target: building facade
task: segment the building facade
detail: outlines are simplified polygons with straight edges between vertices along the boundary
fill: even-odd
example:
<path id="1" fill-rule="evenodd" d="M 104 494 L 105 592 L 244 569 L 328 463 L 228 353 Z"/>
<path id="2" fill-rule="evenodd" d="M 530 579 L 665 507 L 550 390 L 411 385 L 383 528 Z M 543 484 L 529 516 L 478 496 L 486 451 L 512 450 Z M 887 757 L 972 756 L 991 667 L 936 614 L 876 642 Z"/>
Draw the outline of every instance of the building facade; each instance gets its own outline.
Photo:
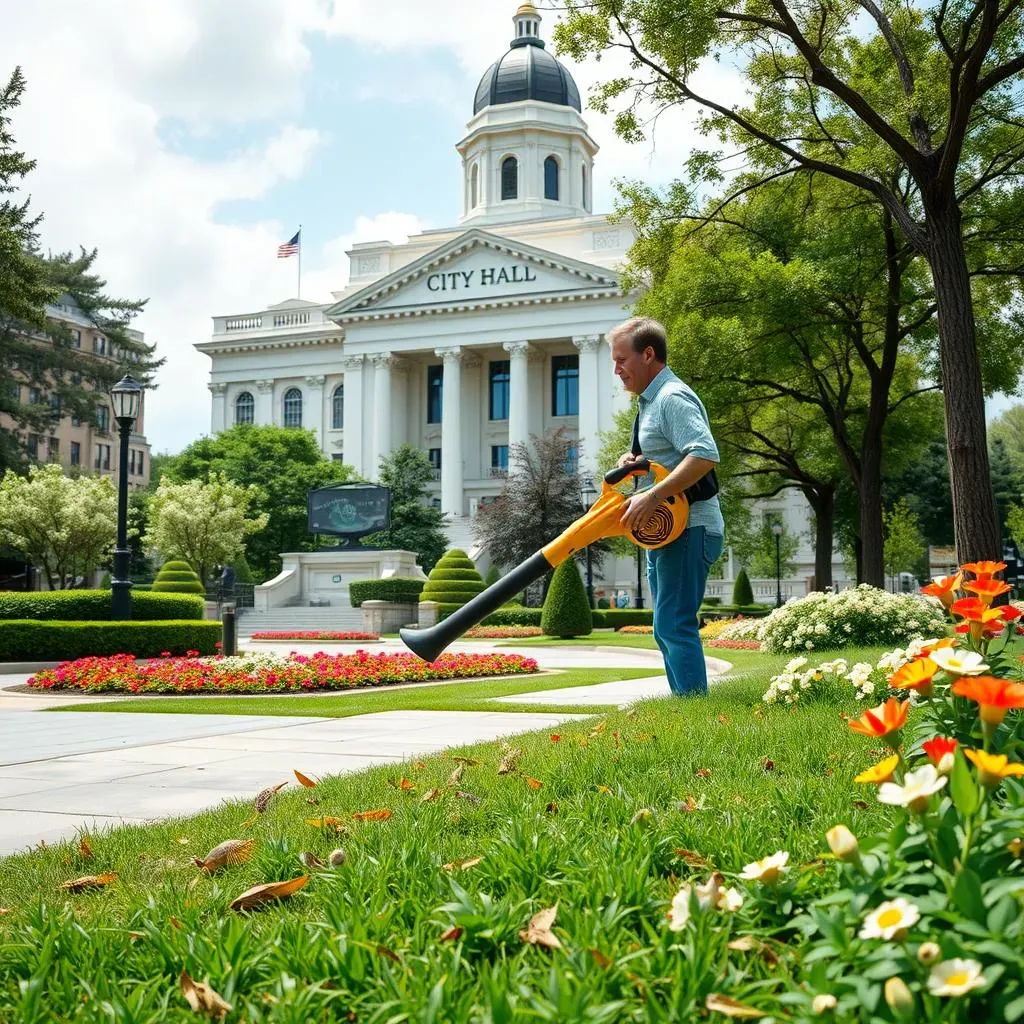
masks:
<path id="1" fill-rule="evenodd" d="M 606 333 L 630 314 L 632 297 L 624 294 L 619 271 L 635 238 L 631 224 L 591 212 L 591 184 L 597 147 L 582 116 L 579 92 L 567 70 L 545 49 L 538 10 L 525 2 L 513 17 L 514 34 L 507 52 L 484 73 L 473 99 L 473 114 L 457 147 L 462 160 L 463 212 L 456 227 L 424 232 L 401 244 L 362 242 L 351 249 L 349 284 L 325 304 L 293 299 L 255 311 L 214 318 L 212 338 L 195 346 L 211 358 L 212 432 L 241 422 L 311 428 L 327 455 L 373 480 L 381 458 L 402 442 L 426 450 L 434 467 L 433 500 L 449 517 L 452 544 L 472 550 L 471 521 L 480 505 L 498 494 L 507 471 L 509 446 L 563 427 L 575 441 L 581 472 L 592 476 L 600 437 L 630 400 L 613 373 Z M 637 575 L 628 559 L 607 568 L 603 588 L 633 591 Z"/>

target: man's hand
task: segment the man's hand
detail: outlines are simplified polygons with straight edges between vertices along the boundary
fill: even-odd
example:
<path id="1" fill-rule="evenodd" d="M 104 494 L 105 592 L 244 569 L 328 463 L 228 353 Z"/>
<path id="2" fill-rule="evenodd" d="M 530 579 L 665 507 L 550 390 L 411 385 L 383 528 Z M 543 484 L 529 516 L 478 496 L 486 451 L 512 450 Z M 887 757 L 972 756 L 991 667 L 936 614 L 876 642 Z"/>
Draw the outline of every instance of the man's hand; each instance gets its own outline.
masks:
<path id="1" fill-rule="evenodd" d="M 662 499 L 657 496 L 652 488 L 632 495 L 627 502 L 619 522 L 631 532 L 644 526 L 652 517 L 656 508 L 662 503 Z"/>
<path id="2" fill-rule="evenodd" d="M 635 455 L 631 452 L 627 452 L 621 456 L 617 463 L 617 467 L 620 468 L 627 466 L 641 458 L 642 456 Z"/>

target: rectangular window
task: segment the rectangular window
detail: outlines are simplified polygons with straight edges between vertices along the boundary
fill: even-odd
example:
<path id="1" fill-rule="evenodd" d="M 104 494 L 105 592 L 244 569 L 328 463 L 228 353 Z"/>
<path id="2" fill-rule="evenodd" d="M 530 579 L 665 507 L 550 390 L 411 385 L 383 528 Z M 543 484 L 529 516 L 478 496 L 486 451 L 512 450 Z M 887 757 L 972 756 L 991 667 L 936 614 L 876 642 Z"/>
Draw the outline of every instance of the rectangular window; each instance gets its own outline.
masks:
<path id="1" fill-rule="evenodd" d="M 438 364 L 427 367 L 427 423 L 440 423 L 442 412 L 443 378 L 443 365 Z"/>
<path id="2" fill-rule="evenodd" d="M 107 350 L 107 342 L 105 338 L 101 336 L 96 336 L 93 340 L 93 350 L 95 354 L 105 355 Z"/>
<path id="3" fill-rule="evenodd" d="M 578 471 L 578 446 L 574 444 L 568 447 L 566 456 L 565 471 L 570 474 L 576 474 Z"/>
<path id="4" fill-rule="evenodd" d="M 72 441 L 70 444 L 70 466 L 79 466 L 81 457 L 81 447 L 80 442 Z"/>
<path id="5" fill-rule="evenodd" d="M 340 464 L 343 463 L 344 459 L 343 452 L 336 452 L 331 454 L 331 458 L 332 462 Z"/>
<path id="6" fill-rule="evenodd" d="M 508 468 L 508 457 L 509 447 L 506 443 L 505 445 L 491 445 L 491 467 L 492 471 L 492 475 L 507 474 Z"/>
<path id="7" fill-rule="evenodd" d="M 60 442 L 59 438 L 53 437 L 48 437 L 48 459 L 51 461 L 58 461 L 60 452 Z"/>
<path id="8" fill-rule="evenodd" d="M 72 339 L 72 347 L 76 349 L 81 349 L 81 331 L 76 329 L 71 331 Z"/>
<path id="9" fill-rule="evenodd" d="M 440 472 L 442 465 L 442 454 L 440 448 L 431 448 L 428 452 L 428 456 L 431 466 L 435 472 Z"/>
<path id="10" fill-rule="evenodd" d="M 34 460 L 38 458 L 38 450 L 40 439 L 39 435 L 34 433 L 29 433 L 27 437 L 27 452 L 30 458 Z"/>
<path id="11" fill-rule="evenodd" d="M 129 453 L 129 474 L 134 475 L 136 471 L 135 465 L 136 457 L 136 450 L 130 448 Z"/>
<path id="12" fill-rule="evenodd" d="M 138 451 L 136 463 L 137 474 L 141 476 L 144 475 L 144 463 L 145 455 L 143 451 Z"/>
<path id="13" fill-rule="evenodd" d="M 489 419 L 494 420 L 507 420 L 509 415 L 510 389 L 510 360 L 498 360 L 489 362 Z"/>
<path id="14" fill-rule="evenodd" d="M 552 416 L 578 416 L 579 387 L 579 372 L 578 355 L 560 355 L 552 357 Z"/>
<path id="15" fill-rule="evenodd" d="M 110 464 L 111 446 L 107 444 L 97 444 L 95 448 L 94 468 L 100 470 L 110 470 Z"/>
<path id="16" fill-rule="evenodd" d="M 51 418 L 58 421 L 62 415 L 62 405 L 60 395 L 49 395 L 49 401 L 51 412 Z"/>
<path id="17" fill-rule="evenodd" d="M 71 415 L 71 427 L 81 427 L 81 419 L 76 415 Z"/>
<path id="18" fill-rule="evenodd" d="M 97 426 L 100 431 L 105 431 L 109 430 L 110 411 L 109 407 L 105 405 L 99 405 L 96 410 L 97 418 Z"/>
<path id="19" fill-rule="evenodd" d="M 34 405 L 39 404 L 40 396 L 39 389 L 30 385 L 28 388 L 28 405 Z"/>

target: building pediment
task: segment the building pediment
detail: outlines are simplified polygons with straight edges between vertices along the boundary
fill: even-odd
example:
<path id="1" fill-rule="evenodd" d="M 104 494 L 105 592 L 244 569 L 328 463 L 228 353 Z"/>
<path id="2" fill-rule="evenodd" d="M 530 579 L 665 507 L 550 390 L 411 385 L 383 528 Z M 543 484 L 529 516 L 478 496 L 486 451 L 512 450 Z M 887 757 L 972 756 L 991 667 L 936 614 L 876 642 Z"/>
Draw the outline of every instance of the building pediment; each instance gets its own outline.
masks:
<path id="1" fill-rule="evenodd" d="M 481 309 L 490 307 L 577 300 L 621 294 L 620 276 L 609 270 L 474 228 L 427 254 L 345 298 L 326 310 L 326 316 L 338 323 Z"/>

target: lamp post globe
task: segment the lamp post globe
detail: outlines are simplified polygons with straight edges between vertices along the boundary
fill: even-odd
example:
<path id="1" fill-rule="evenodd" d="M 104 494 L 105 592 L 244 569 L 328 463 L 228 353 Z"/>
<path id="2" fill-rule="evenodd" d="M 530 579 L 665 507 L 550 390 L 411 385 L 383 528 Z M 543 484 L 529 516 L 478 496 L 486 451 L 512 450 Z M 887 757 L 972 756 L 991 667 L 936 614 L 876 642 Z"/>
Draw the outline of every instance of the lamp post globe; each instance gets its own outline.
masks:
<path id="1" fill-rule="evenodd" d="M 119 427 L 117 536 L 112 565 L 112 620 L 128 620 L 131 616 L 130 550 L 127 545 L 128 463 L 130 433 L 140 411 L 143 389 L 142 385 L 127 374 L 109 390 L 115 418 Z"/>
<path id="2" fill-rule="evenodd" d="M 586 586 L 589 606 L 593 611 L 595 604 L 593 586 L 592 558 L 590 544 L 586 546 L 586 563 L 587 575 Z M 581 488 L 581 499 L 585 511 L 590 509 L 597 496 L 597 492 L 588 476 L 583 482 Z"/>
<path id="3" fill-rule="evenodd" d="M 781 584 L 781 567 L 780 544 L 783 527 L 779 521 L 772 524 L 772 531 L 775 537 L 776 555 L 776 570 L 777 586 L 776 607 L 781 607 L 782 603 Z"/>

